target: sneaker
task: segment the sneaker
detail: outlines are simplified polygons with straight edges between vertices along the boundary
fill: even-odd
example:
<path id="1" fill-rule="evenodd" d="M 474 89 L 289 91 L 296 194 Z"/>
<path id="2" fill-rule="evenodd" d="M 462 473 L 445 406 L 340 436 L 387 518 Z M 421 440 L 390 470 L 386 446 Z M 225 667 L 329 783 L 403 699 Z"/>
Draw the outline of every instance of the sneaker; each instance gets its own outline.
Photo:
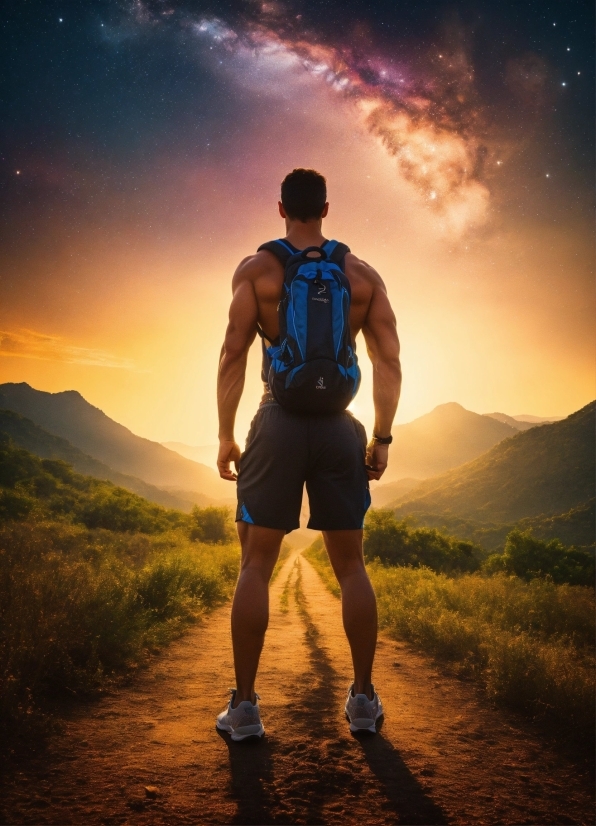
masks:
<path id="1" fill-rule="evenodd" d="M 346 716 L 350 724 L 350 730 L 355 733 L 360 732 L 365 732 L 376 733 L 376 721 L 384 714 L 381 700 L 374 690 L 374 686 L 371 685 L 373 693 L 373 699 L 369 700 L 366 694 L 353 694 L 353 684 L 349 688 L 345 709 Z"/>
<path id="2" fill-rule="evenodd" d="M 236 708 L 232 708 L 237 689 L 230 689 L 231 696 L 227 708 L 217 716 L 216 727 L 231 734 L 231 740 L 240 741 L 250 737 L 261 737 L 265 731 L 260 718 L 260 712 L 258 704 L 259 695 L 256 695 L 257 703 L 253 705 L 250 701 L 241 701 Z"/>

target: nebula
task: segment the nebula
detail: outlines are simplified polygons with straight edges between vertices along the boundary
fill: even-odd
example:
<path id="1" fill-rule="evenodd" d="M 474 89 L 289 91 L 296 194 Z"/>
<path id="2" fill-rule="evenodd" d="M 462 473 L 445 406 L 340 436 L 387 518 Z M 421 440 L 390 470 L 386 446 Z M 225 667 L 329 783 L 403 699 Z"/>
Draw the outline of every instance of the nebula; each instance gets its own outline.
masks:
<path id="1" fill-rule="evenodd" d="M 288 10 L 279 3 L 263 3 L 259 12 L 233 26 L 216 16 L 181 17 L 178 24 L 196 34 L 198 43 L 216 47 L 222 55 L 238 54 L 258 60 L 269 60 L 292 71 L 297 67 L 326 84 L 345 100 L 350 115 L 355 116 L 395 160 L 397 174 L 407 181 L 428 207 L 440 216 L 443 230 L 452 238 L 486 222 L 490 213 L 490 189 L 484 173 L 490 145 L 486 138 L 486 125 L 474 86 L 474 71 L 461 38 L 452 29 L 445 47 L 428 53 L 422 66 L 408 65 L 408 59 L 369 50 L 363 52 L 360 44 L 328 45 L 289 25 L 280 25 Z M 155 25 L 164 19 L 164 10 L 151 16 L 146 6 L 135 1 L 134 12 L 139 23 Z"/>

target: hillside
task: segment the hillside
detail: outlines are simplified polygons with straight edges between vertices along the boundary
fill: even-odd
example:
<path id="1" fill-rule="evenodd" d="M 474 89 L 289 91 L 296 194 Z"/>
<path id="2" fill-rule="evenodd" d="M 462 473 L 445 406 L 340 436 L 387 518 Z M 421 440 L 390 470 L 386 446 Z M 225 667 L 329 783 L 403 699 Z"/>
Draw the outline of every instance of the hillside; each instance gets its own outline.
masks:
<path id="1" fill-rule="evenodd" d="M 198 492 L 214 499 L 229 498 L 234 495 L 233 486 L 221 479 L 215 470 L 187 459 L 156 442 L 136 436 L 130 430 L 111 419 L 99 409 L 91 405 L 76 391 L 51 393 L 35 390 L 25 383 L 9 383 L 0 385 L 0 408 L 11 410 L 31 420 L 40 427 L 67 440 L 78 449 L 117 471 L 140 479 L 152 485 Z"/>
<path id="2" fill-rule="evenodd" d="M 425 479 L 442 473 L 476 458 L 504 439 L 516 434 L 518 429 L 490 417 L 477 414 L 467 410 L 457 403 L 439 405 L 429 413 L 409 423 L 397 426 L 392 429 L 394 440 L 389 453 L 389 464 L 383 482 L 388 483 L 404 478 Z"/>
<path id="3" fill-rule="evenodd" d="M 210 503 L 209 497 L 198 497 L 191 502 L 183 495 L 178 496 L 172 493 L 149 484 L 139 479 L 119 472 L 85 454 L 66 440 L 45 431 L 26 418 L 12 411 L 0 409 L 0 432 L 9 436 L 15 445 L 45 459 L 57 459 L 67 462 L 79 473 L 91 476 L 101 480 L 107 480 L 164 507 L 173 508 L 189 511 L 194 503 L 203 506 Z"/>
<path id="4" fill-rule="evenodd" d="M 174 451 L 185 457 L 201 464 L 207 465 L 209 467 L 215 467 L 218 453 L 218 444 L 211 445 L 193 446 L 178 442 L 162 442 L 163 446 L 170 450 Z"/>
<path id="5" fill-rule="evenodd" d="M 0 522 L 26 519 L 30 514 L 69 523 L 83 524 L 87 527 L 146 533 L 159 533 L 174 527 L 189 524 L 189 517 L 180 511 L 162 507 L 107 481 L 76 473 L 71 466 L 58 459 L 42 459 L 26 450 L 15 446 L 8 435 L 0 433 Z"/>
<path id="6" fill-rule="evenodd" d="M 503 413 L 497 412 L 484 414 L 483 415 L 509 425 L 516 430 L 522 431 L 530 429 L 538 424 L 537 422 L 521 421 L 518 420 L 513 417 Z"/>
<path id="7" fill-rule="evenodd" d="M 413 489 L 420 484 L 420 479 L 405 478 L 386 484 L 370 484 L 371 493 L 372 507 L 377 508 L 384 508 L 394 501 L 402 498 Z"/>
<path id="8" fill-rule="evenodd" d="M 394 504 L 399 514 L 425 514 L 436 518 L 465 519 L 496 523 L 515 523 L 519 520 L 562 515 L 575 510 L 579 513 L 594 496 L 594 418 L 596 402 L 591 403 L 562 421 L 532 428 L 498 444 L 482 456 L 465 465 L 435 478 L 426 480 Z"/>

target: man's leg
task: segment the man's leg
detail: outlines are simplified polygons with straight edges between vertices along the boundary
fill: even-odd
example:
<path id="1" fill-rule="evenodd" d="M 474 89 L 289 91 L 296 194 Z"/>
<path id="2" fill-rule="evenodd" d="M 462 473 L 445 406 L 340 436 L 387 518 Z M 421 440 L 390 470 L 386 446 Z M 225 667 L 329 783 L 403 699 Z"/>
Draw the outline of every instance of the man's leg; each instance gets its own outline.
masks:
<path id="1" fill-rule="evenodd" d="M 232 608 L 232 636 L 236 683 L 235 705 L 248 699 L 254 703 L 254 685 L 260 656 L 268 624 L 269 612 L 269 583 L 278 555 L 285 531 L 255 526 L 239 520 L 237 526 L 242 548 L 241 569 L 234 596 Z"/>
<path id="2" fill-rule="evenodd" d="M 342 612 L 344 628 L 350 645 L 354 670 L 354 694 L 365 694 L 372 700 L 371 677 L 377 637 L 377 616 L 376 599 L 364 565 L 362 546 L 363 530 L 336 530 L 322 532 L 332 566 L 341 588 L 342 596 Z"/>

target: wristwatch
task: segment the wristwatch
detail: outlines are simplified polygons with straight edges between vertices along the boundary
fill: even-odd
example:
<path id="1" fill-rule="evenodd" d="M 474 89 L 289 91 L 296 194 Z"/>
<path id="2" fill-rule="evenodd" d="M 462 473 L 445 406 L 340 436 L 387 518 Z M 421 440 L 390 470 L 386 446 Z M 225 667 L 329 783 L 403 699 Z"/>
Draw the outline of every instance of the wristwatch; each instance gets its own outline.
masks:
<path id="1" fill-rule="evenodd" d="M 373 431 L 372 439 L 375 443 L 383 445 L 389 445 L 393 442 L 393 437 L 391 434 L 387 437 L 383 437 L 376 435 Z"/>

